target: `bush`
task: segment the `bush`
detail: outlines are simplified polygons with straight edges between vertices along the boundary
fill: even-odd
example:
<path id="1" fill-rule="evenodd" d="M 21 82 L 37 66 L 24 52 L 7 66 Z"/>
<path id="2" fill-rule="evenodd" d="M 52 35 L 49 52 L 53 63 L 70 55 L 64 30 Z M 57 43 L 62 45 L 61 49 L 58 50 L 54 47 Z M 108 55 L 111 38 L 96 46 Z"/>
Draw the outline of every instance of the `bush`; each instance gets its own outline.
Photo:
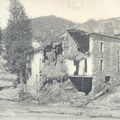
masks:
<path id="1" fill-rule="evenodd" d="M 19 101 L 23 102 L 25 101 L 29 102 L 27 101 L 31 101 L 34 100 L 33 96 L 28 92 L 20 91 L 19 94 Z"/>
<path id="2" fill-rule="evenodd" d="M 44 88 L 40 90 L 39 97 L 39 104 L 42 105 L 53 104 L 58 103 L 58 104 L 62 103 L 63 105 L 76 106 L 84 106 L 82 105 L 86 104 L 87 100 L 88 100 L 86 96 L 85 97 L 85 93 L 79 92 L 78 91 L 74 86 L 70 80 L 64 81 L 62 84 L 56 80 L 54 80 L 53 83 L 48 83 L 43 87 Z"/>

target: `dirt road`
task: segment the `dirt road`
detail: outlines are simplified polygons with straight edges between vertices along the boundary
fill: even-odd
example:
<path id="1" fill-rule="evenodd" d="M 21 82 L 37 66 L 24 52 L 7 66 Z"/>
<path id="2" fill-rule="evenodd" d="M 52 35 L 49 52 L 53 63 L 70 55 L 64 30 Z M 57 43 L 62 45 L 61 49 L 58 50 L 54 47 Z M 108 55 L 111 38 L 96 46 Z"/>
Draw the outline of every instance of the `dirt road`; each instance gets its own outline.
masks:
<path id="1" fill-rule="evenodd" d="M 79 108 L 61 107 L 42 107 L 36 104 L 28 105 L 30 104 L 17 103 L 5 101 L 0 101 L 0 120 L 67 120 L 65 119 L 70 120 L 120 120 L 120 111 L 119 109 L 115 110 L 102 109 L 94 108 Z"/>

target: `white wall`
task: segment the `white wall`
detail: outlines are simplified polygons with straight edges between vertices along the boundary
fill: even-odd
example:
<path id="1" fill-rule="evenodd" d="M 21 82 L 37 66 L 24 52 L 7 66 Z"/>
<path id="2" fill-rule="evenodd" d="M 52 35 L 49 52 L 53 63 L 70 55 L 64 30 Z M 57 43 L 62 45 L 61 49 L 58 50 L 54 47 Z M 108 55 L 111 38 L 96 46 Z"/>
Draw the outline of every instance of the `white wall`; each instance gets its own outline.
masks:
<path id="1" fill-rule="evenodd" d="M 85 73 L 85 75 L 92 76 L 93 72 L 93 71 L 92 68 L 93 70 L 92 65 L 92 61 L 93 63 L 92 57 L 88 57 L 87 60 L 87 73 Z M 84 59 L 80 61 L 79 64 L 79 75 L 84 75 L 85 68 L 85 64 Z"/>
<path id="2" fill-rule="evenodd" d="M 79 73 L 77 74 L 82 75 L 84 74 L 84 68 L 85 64 L 84 66 L 84 60 L 81 60 L 79 63 Z"/>
<path id="3" fill-rule="evenodd" d="M 89 57 L 87 61 L 89 62 L 87 63 L 88 65 L 87 69 L 88 67 L 88 73 L 87 74 L 91 76 L 93 75 L 93 58 L 91 57 Z"/>
<path id="4" fill-rule="evenodd" d="M 40 42 L 38 41 L 32 41 L 32 47 L 35 49 L 39 47 L 40 47 Z"/>
<path id="5" fill-rule="evenodd" d="M 76 65 L 75 67 L 74 62 L 73 60 L 67 60 L 69 59 L 65 60 L 65 63 L 67 67 L 67 71 L 68 75 L 73 75 L 76 69 Z"/>
<path id="6" fill-rule="evenodd" d="M 27 83 L 28 84 L 28 88 L 30 91 L 31 92 L 34 94 L 36 94 L 37 91 L 40 78 L 40 70 L 41 70 L 43 66 L 42 62 L 43 58 L 43 52 L 41 51 L 42 52 L 35 53 L 32 60 L 31 65 L 31 71 L 32 73 Z M 36 41 L 34 41 L 33 44 L 33 48 L 35 49 L 39 47 L 40 47 L 40 43 Z"/>
<path id="7" fill-rule="evenodd" d="M 75 69 L 76 71 L 76 66 L 74 65 L 74 61 L 72 60 L 67 60 L 69 59 L 65 60 L 65 63 L 67 67 L 67 71 L 68 75 L 74 75 Z M 92 57 L 88 57 L 87 60 L 87 73 L 85 73 L 86 75 L 91 76 L 92 76 L 93 72 L 92 68 L 93 70 L 92 65 L 93 60 Z M 80 61 L 79 64 L 79 68 L 78 75 L 84 75 L 85 65 L 84 59 Z"/>
<path id="8" fill-rule="evenodd" d="M 86 75 L 91 76 L 93 75 L 93 60 L 92 55 L 88 56 L 88 58 L 86 55 L 87 63 L 87 73 L 85 73 Z M 84 75 L 85 68 L 85 64 L 84 59 L 80 61 L 79 64 L 79 75 Z M 90 37 L 89 42 L 89 50 L 90 54 L 92 54 L 93 50 L 93 39 L 94 38 Z"/>

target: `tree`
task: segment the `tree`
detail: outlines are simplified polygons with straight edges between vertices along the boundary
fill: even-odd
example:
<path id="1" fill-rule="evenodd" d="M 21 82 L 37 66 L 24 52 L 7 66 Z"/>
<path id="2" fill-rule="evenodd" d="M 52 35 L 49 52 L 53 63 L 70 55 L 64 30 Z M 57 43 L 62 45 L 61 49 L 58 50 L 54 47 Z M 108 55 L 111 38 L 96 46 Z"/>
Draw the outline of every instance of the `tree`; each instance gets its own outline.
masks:
<path id="1" fill-rule="evenodd" d="M 0 27 L 0 43 L 2 43 L 2 29 Z"/>
<path id="2" fill-rule="evenodd" d="M 29 60 L 27 59 L 31 57 L 30 56 L 29 54 L 32 49 L 32 34 L 31 21 L 26 14 L 23 6 L 20 2 L 19 0 L 10 0 L 10 9 L 9 7 L 10 16 L 8 22 L 7 28 L 6 29 L 5 38 L 6 54 L 7 52 L 8 65 L 9 69 L 15 73 L 17 73 L 18 76 L 20 76 L 22 82 L 25 83 L 26 83 L 27 77 L 27 65 L 30 61 L 30 58 Z"/>
<path id="3" fill-rule="evenodd" d="M 0 45 L 2 42 L 2 29 L 0 27 Z M 2 53 L 2 49 L 3 49 L 1 45 L 0 46 L 0 55 Z"/>

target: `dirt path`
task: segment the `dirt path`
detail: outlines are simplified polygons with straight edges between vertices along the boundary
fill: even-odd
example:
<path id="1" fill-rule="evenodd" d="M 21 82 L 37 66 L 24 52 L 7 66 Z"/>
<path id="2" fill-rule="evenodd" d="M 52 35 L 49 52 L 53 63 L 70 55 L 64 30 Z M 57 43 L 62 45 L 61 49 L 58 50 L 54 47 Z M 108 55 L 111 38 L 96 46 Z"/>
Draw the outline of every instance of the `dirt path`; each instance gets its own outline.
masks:
<path id="1" fill-rule="evenodd" d="M 0 120 L 67 120 L 65 119 L 72 120 L 120 120 L 120 111 L 119 109 L 115 110 L 102 109 L 92 108 L 80 108 L 60 107 L 43 107 L 36 104 L 28 105 L 30 104 L 17 103 L 5 101 L 0 101 Z"/>

